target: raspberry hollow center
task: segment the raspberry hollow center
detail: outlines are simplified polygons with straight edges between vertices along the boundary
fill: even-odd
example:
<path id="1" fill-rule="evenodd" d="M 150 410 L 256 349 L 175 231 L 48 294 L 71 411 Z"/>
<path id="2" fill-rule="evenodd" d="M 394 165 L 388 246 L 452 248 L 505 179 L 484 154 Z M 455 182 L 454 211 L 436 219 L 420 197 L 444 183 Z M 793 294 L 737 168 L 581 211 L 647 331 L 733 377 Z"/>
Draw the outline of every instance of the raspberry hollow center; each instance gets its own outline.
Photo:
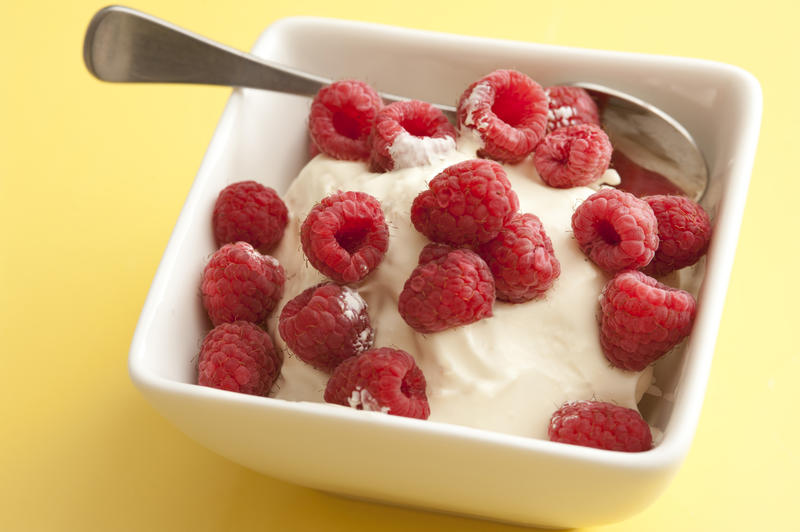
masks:
<path id="1" fill-rule="evenodd" d="M 405 375 L 401 382 L 400 388 L 400 392 L 406 397 L 410 398 L 411 396 L 411 386 L 408 381 L 408 375 Z"/>
<path id="2" fill-rule="evenodd" d="M 432 136 L 432 129 L 426 121 L 419 119 L 412 118 L 401 121 L 400 125 L 411 135 L 420 138 Z"/>
<path id="3" fill-rule="evenodd" d="M 595 229 L 598 235 L 608 244 L 612 246 L 621 243 L 621 237 L 610 222 L 606 220 L 599 220 L 595 226 Z"/>
<path id="4" fill-rule="evenodd" d="M 355 140 L 361 137 L 361 124 L 357 119 L 345 112 L 340 111 L 333 114 L 332 120 L 335 131 L 341 135 L 351 139 Z"/>
<path id="5" fill-rule="evenodd" d="M 512 127 L 516 127 L 523 121 L 526 116 L 529 105 L 516 91 L 507 90 L 497 91 L 494 102 L 492 106 L 492 111 L 498 118 Z"/>
<path id="6" fill-rule="evenodd" d="M 336 232 L 335 237 L 338 244 L 351 255 L 358 251 L 363 245 L 369 233 L 370 228 L 365 225 L 348 225 Z"/>

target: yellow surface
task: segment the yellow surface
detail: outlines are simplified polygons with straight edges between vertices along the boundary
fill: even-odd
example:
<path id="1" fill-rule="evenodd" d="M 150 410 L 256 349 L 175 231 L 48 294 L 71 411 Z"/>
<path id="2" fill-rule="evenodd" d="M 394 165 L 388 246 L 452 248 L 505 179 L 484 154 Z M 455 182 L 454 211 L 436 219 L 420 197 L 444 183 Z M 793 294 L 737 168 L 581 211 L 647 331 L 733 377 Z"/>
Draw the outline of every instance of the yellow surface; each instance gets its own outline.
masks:
<path id="1" fill-rule="evenodd" d="M 109 85 L 93 80 L 82 66 L 81 49 L 86 22 L 104 4 L 88 0 L 49 2 L 2 2 L 0 9 L 0 303 L 0 530 L 406 530 L 501 531 L 515 527 L 345 500 L 266 478 L 225 460 L 188 439 L 151 408 L 129 382 L 126 365 L 129 342 L 154 272 L 229 93 L 225 88 Z M 224 2 L 147 0 L 131 5 L 242 49 L 249 49 L 262 29 L 277 18 L 292 15 L 318 15 L 517 40 L 706 58 L 736 64 L 755 74 L 762 83 L 765 100 L 763 126 L 740 241 L 704 408 L 692 450 L 672 485 L 652 507 L 625 522 L 592 530 L 796 530 L 797 481 L 800 469 L 796 382 L 800 368 L 797 344 L 797 281 L 800 180 L 796 171 L 800 125 L 797 23 L 800 13 L 790 2 L 739 6 L 734 2 L 606 2 L 542 1 L 465 3 L 407 0 L 401 3 L 294 0 Z"/>

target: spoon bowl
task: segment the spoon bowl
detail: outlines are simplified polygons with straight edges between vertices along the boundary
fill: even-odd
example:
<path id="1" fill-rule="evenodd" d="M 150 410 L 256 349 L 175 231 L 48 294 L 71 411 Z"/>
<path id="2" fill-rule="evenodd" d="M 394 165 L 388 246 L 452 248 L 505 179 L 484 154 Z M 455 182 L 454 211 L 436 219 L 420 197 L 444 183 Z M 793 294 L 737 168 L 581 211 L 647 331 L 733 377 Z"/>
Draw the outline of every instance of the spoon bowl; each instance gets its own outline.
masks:
<path id="1" fill-rule="evenodd" d="M 101 80 L 115 82 L 152 82 L 206 84 L 255 88 L 311 97 L 332 80 L 265 60 L 213 41 L 150 15 L 123 6 L 109 6 L 97 12 L 88 26 L 84 41 L 84 61 L 90 73 Z M 662 193 L 679 193 L 699 201 L 707 188 L 708 174 L 706 162 L 694 139 L 682 125 L 663 111 L 637 98 L 604 86 L 586 82 L 566 83 L 584 88 L 598 103 L 602 124 L 614 148 L 612 164 L 621 177 L 620 188 L 639 195 Z M 455 107 L 433 103 L 455 123 Z M 402 96 L 381 92 L 383 99 L 389 102 L 409 99 Z"/>

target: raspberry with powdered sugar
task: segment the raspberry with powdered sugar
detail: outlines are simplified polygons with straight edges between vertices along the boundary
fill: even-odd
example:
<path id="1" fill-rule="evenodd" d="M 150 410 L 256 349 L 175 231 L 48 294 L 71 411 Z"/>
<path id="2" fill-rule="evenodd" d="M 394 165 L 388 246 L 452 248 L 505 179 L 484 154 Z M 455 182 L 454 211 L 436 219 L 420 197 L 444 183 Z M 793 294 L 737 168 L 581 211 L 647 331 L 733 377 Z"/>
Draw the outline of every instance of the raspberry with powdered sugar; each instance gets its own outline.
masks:
<path id="1" fill-rule="evenodd" d="M 367 304 L 358 292 L 348 287 L 329 282 L 325 282 L 305 290 L 285 304 L 279 316 L 278 330 L 281 337 L 296 356 L 312 366 L 326 372 L 330 372 L 345 359 L 356 355 L 373 346 L 374 333 L 367 310 Z"/>
<path id="2" fill-rule="evenodd" d="M 324 394 L 324 400 L 329 403 L 338 404 L 360 410 L 375 411 L 400 416 L 422 419 L 428 419 L 430 412 L 426 390 L 427 386 L 425 378 L 412 356 L 401 349 L 385 348 L 369 349 L 358 356 L 347 359 L 336 368 L 328 381 Z"/>
<path id="3" fill-rule="evenodd" d="M 438 162 L 454 152 L 456 147 L 456 131 L 441 110 L 426 102 L 415 100 L 393 102 L 382 109 L 377 115 L 370 136 L 370 169 L 375 172 L 383 172 L 410 167 L 423 166 Z"/>
<path id="4" fill-rule="evenodd" d="M 496 70 L 471 84 L 460 97 L 457 108 L 457 119 L 461 132 L 471 131 L 478 137 L 482 145 L 476 154 L 480 157 L 484 157 L 511 164 L 520 162 L 531 153 L 546 131 L 548 108 L 548 99 L 541 85 L 524 74 L 514 70 Z"/>
<path id="5" fill-rule="evenodd" d="M 597 105 L 585 89 L 573 86 L 550 86 L 544 90 L 548 98 L 548 113 L 547 132 L 563 127 L 581 124 L 587 124 L 600 125 L 599 111 Z"/>

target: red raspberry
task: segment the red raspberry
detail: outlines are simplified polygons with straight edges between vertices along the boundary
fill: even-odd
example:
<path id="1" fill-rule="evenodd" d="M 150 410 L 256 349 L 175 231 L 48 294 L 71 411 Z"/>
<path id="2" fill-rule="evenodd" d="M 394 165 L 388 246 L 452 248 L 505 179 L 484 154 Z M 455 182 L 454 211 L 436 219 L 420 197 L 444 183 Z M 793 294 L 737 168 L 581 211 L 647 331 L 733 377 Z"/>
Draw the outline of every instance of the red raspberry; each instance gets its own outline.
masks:
<path id="1" fill-rule="evenodd" d="M 276 350 L 270 337 L 264 330 L 252 323 L 244 321 L 220 324 L 207 334 L 201 345 L 198 364 L 198 384 L 230 391 L 262 396 L 267 395 L 278 375 L 282 364 L 280 353 Z"/>
<path id="2" fill-rule="evenodd" d="M 688 292 L 667 286 L 638 271 L 631 270 L 617 273 L 604 287 L 600 301 L 600 339 L 603 352 L 613 365 L 631 371 L 640 371 L 669 351 L 690 333 L 694 320 L 696 305 L 694 297 Z"/>
<path id="3" fill-rule="evenodd" d="M 357 292 L 345 286 L 325 282 L 307 289 L 291 300 L 284 306 L 280 314 L 278 328 L 280 335 L 295 355 L 303 361 L 320 370 L 330 372 L 342 361 L 371 347 L 374 337 L 365 301 Z"/>
<path id="4" fill-rule="evenodd" d="M 368 160 L 369 156 L 368 138 L 375 119 L 383 104 L 381 98 L 376 91 L 364 82 L 355 80 L 342 80 L 322 88 L 312 102 L 309 119 L 309 130 L 313 143 L 325 154 L 336 159 L 347 160 Z"/>
<path id="5" fill-rule="evenodd" d="M 573 232 L 580 247 L 585 254 L 602 269 L 613 272 L 629 268 L 639 268 L 649 264 L 658 245 L 657 223 L 654 213 L 647 203 L 629 193 L 609 188 L 604 188 L 590 196 L 577 208 L 572 217 Z"/>
<path id="6" fill-rule="evenodd" d="M 474 322 L 492 315 L 492 308 L 495 298 L 494 280 L 487 264 L 475 252 L 465 249 L 455 249 L 444 255 L 421 264 L 414 269 L 405 284 L 398 301 L 398 309 L 400 314 L 410 327 L 421 333 L 431 333 Z"/>
<path id="7" fill-rule="evenodd" d="M 262 255 L 246 242 L 239 242 L 224 245 L 214 253 L 204 270 L 201 284 L 202 302 L 212 322 L 215 326 L 221 323 L 243 320 L 259 324 L 263 322 L 283 295 L 285 276 L 284 270 L 277 260 L 268 255 Z"/>
<path id="8" fill-rule="evenodd" d="M 606 134 L 600 127 L 589 124 L 580 124 L 557 129 L 547 134 L 535 149 L 534 158 L 535 167 L 543 181 L 551 187 L 560 188 L 568 188 L 588 185 L 598 180 L 609 167 L 612 151 L 612 146 Z"/>
<path id="9" fill-rule="evenodd" d="M 696 263 L 707 250 L 711 235 L 711 224 L 709 216 L 699 204 L 686 197 L 675 195 L 655 195 L 642 198 L 653 209 L 658 223 L 659 244 L 652 262 L 642 270 L 649 275 L 660 276 Z"/>
<path id="10" fill-rule="evenodd" d="M 580 124 L 589 124 L 600 125 L 600 119 L 597 105 L 588 93 L 583 88 L 571 86 L 552 86 L 545 89 L 549 102 L 547 132 L 563 127 Z"/>
<path id="11" fill-rule="evenodd" d="M 340 283 L 350 283 L 360 281 L 380 263 L 388 247 L 389 233 L 381 207 L 377 199 L 367 193 L 349 191 L 335 193 L 322 199 L 309 213 L 301 227 L 301 241 L 303 250 L 310 263 L 323 274 Z"/>
<path id="12" fill-rule="evenodd" d="M 253 181 L 242 181 L 227 186 L 220 193 L 216 201 L 212 217 L 212 224 L 217 245 L 241 241 L 246 241 L 262 252 L 267 252 L 281 240 L 288 221 L 288 210 L 275 190 Z"/>
<path id="13" fill-rule="evenodd" d="M 519 200 L 510 183 L 502 166 L 495 162 L 479 159 L 474 159 L 455 164 L 445 169 L 429 182 L 429 189 L 422 192 L 413 201 L 411 209 L 411 219 L 416 229 L 432 240 L 457 246 L 464 245 L 474 246 L 494 238 L 519 207 Z"/>
<path id="14" fill-rule="evenodd" d="M 548 436 L 551 441 L 615 451 L 632 452 L 648 451 L 652 446 L 652 437 L 649 426 L 637 411 L 610 403 L 597 401 L 578 401 L 565 403 L 552 415 L 548 430 Z"/>
<path id="15" fill-rule="evenodd" d="M 426 102 L 412 100 L 391 103 L 379 112 L 370 136 L 370 167 L 373 172 L 383 172 L 403 168 L 428 165 L 441 159 L 456 148 L 456 131 L 441 110 Z"/>
<path id="16" fill-rule="evenodd" d="M 519 162 L 532 152 L 545 133 L 548 109 L 548 98 L 540 85 L 527 76 L 515 70 L 497 70 L 472 83 L 460 97 L 457 108 L 457 121 L 460 127 L 474 130 L 483 141 L 483 147 L 478 153 L 478 157 L 485 157 L 508 163 Z"/>
<path id="17" fill-rule="evenodd" d="M 477 251 L 491 269 L 495 282 L 497 299 L 514 303 L 520 303 L 542 296 L 560 275 L 560 264 L 555 256 L 552 244 L 537 216 L 529 213 L 517 213 L 504 227 L 494 239 L 480 246 Z"/>
<path id="18" fill-rule="evenodd" d="M 355 357 L 348 358 L 335 369 L 328 382 L 324 394 L 324 400 L 329 403 L 352 407 L 360 410 L 379 411 L 393 415 L 422 419 L 428 419 L 430 412 L 426 391 L 426 379 L 411 355 L 401 349 L 383 348 L 374 348 L 366 351 Z"/>

